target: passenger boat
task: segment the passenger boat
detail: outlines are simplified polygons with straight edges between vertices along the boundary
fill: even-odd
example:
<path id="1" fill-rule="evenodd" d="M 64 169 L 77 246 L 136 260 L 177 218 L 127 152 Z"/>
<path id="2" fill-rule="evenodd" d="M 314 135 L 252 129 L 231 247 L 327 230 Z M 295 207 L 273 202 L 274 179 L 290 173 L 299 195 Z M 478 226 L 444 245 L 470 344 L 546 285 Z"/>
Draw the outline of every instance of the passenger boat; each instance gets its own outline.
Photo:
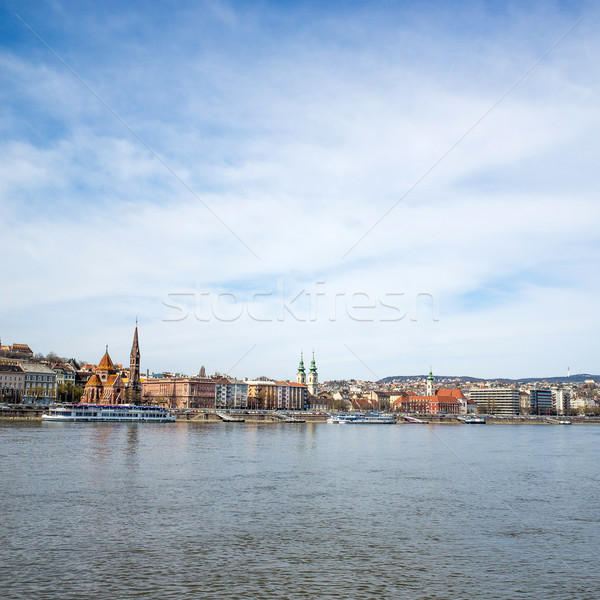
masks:
<path id="1" fill-rule="evenodd" d="M 364 414 L 360 413 L 358 414 L 332 414 L 327 420 L 328 423 L 346 424 L 396 424 L 397 420 L 395 417 L 379 413 L 372 413 Z"/>
<path id="2" fill-rule="evenodd" d="M 51 406 L 48 411 L 41 416 L 44 421 L 68 422 L 152 422 L 156 423 L 167 422 L 174 422 L 175 418 L 167 409 L 156 406 L 143 406 L 130 404 L 114 405 L 82 404 L 63 404 Z"/>

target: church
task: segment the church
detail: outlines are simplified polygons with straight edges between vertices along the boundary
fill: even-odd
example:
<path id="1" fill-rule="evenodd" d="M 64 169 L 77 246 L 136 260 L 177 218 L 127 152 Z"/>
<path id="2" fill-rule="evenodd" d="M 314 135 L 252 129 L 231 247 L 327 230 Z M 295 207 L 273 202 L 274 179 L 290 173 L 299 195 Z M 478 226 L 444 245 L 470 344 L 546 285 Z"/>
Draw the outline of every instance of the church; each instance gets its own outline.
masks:
<path id="1" fill-rule="evenodd" d="M 317 396 L 318 390 L 318 374 L 313 350 L 312 359 L 308 374 L 308 380 L 303 360 L 303 353 L 302 351 L 297 373 L 297 383 L 307 386 L 308 393 L 313 396 Z"/>
<path id="2" fill-rule="evenodd" d="M 108 352 L 108 345 L 103 357 L 86 384 L 80 403 L 95 404 L 121 404 L 138 402 L 141 390 L 140 369 L 140 356 L 137 319 L 132 348 L 130 356 L 130 365 L 129 376 L 127 380 L 117 370 Z"/>

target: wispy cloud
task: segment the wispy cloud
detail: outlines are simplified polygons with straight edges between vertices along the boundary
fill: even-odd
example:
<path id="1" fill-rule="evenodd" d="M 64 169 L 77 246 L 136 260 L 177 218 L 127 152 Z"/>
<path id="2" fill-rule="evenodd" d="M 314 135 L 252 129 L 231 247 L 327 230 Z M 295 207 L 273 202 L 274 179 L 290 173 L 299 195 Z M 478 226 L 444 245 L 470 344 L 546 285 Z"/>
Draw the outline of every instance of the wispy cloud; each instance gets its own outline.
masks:
<path id="1" fill-rule="evenodd" d="M 328 9 L 218 3 L 143 10 L 61 4 L 38 11 L 24 4 L 17 11 L 202 200 L 194 196 L 13 18 L 0 57 L 1 120 L 0 208 L 3 216 L 3 285 L 0 307 L 3 340 L 26 339 L 33 347 L 93 358 L 108 340 L 125 361 L 133 318 L 142 317 L 144 359 L 150 369 L 224 370 L 258 342 L 235 374 L 293 376 L 299 348 L 316 348 L 323 377 L 372 376 L 348 357 L 346 342 L 378 373 L 419 372 L 435 358 L 448 371 L 517 375 L 580 357 L 582 370 L 593 370 L 585 351 L 593 345 L 595 283 L 589 275 L 598 268 L 597 172 L 591 158 L 598 153 L 597 81 L 592 77 L 597 49 L 592 6 L 587 20 L 518 87 L 346 261 L 338 258 L 580 15 L 541 6 L 493 15 L 478 5 L 462 8 L 455 19 L 444 9 L 343 6 Z M 251 298 L 251 292 L 269 292 L 283 280 L 291 293 L 313 288 L 322 279 L 329 295 L 405 293 L 408 317 L 396 323 L 354 321 L 344 311 L 332 322 L 327 315 L 305 324 L 293 320 L 163 323 L 165 294 L 198 288 L 234 293 L 261 315 L 270 314 L 272 297 Z M 411 304 L 420 292 L 435 298 L 439 320 L 410 318 Z M 561 339 L 559 356 L 551 343 L 526 356 L 518 354 L 529 339 L 550 339 L 554 331 Z M 260 262 L 248 254 L 203 204 L 210 206 L 261 258 Z"/>

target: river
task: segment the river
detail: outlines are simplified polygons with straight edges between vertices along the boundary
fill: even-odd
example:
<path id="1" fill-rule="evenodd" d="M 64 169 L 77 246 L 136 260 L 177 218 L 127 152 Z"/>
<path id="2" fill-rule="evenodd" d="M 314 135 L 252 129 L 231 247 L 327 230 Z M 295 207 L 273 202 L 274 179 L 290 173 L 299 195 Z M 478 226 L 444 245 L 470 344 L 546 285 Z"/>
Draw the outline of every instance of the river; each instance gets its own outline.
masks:
<path id="1" fill-rule="evenodd" d="M 570 426 L 368 425 L 215 423 L 135 424 L 0 423 L 0 588 L 4 599 L 160 598 L 295 599 L 542 599 L 589 600 L 600 598 L 598 555 L 600 551 L 600 426 Z"/>

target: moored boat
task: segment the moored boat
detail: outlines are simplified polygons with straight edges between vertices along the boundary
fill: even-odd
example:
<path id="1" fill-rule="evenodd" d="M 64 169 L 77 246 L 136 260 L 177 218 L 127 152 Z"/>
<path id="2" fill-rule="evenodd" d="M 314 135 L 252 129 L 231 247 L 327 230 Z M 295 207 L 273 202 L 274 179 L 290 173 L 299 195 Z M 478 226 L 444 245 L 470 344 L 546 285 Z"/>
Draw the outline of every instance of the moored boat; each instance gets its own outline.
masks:
<path id="1" fill-rule="evenodd" d="M 167 422 L 175 422 L 175 417 L 167 409 L 156 406 L 143 406 L 130 404 L 114 405 L 82 404 L 62 404 L 60 405 L 52 405 L 47 412 L 42 415 L 42 420 L 53 422 L 152 422 L 156 423 Z"/>
<path id="2" fill-rule="evenodd" d="M 396 424 L 397 420 L 395 417 L 379 413 L 369 413 L 365 414 L 361 413 L 344 414 L 340 413 L 341 414 L 332 414 L 327 420 L 328 423 L 346 424 Z"/>
<path id="3" fill-rule="evenodd" d="M 457 417 L 457 421 L 458 420 L 466 424 L 485 424 L 486 422 L 485 418 L 473 416 L 469 416 L 467 417 Z"/>

